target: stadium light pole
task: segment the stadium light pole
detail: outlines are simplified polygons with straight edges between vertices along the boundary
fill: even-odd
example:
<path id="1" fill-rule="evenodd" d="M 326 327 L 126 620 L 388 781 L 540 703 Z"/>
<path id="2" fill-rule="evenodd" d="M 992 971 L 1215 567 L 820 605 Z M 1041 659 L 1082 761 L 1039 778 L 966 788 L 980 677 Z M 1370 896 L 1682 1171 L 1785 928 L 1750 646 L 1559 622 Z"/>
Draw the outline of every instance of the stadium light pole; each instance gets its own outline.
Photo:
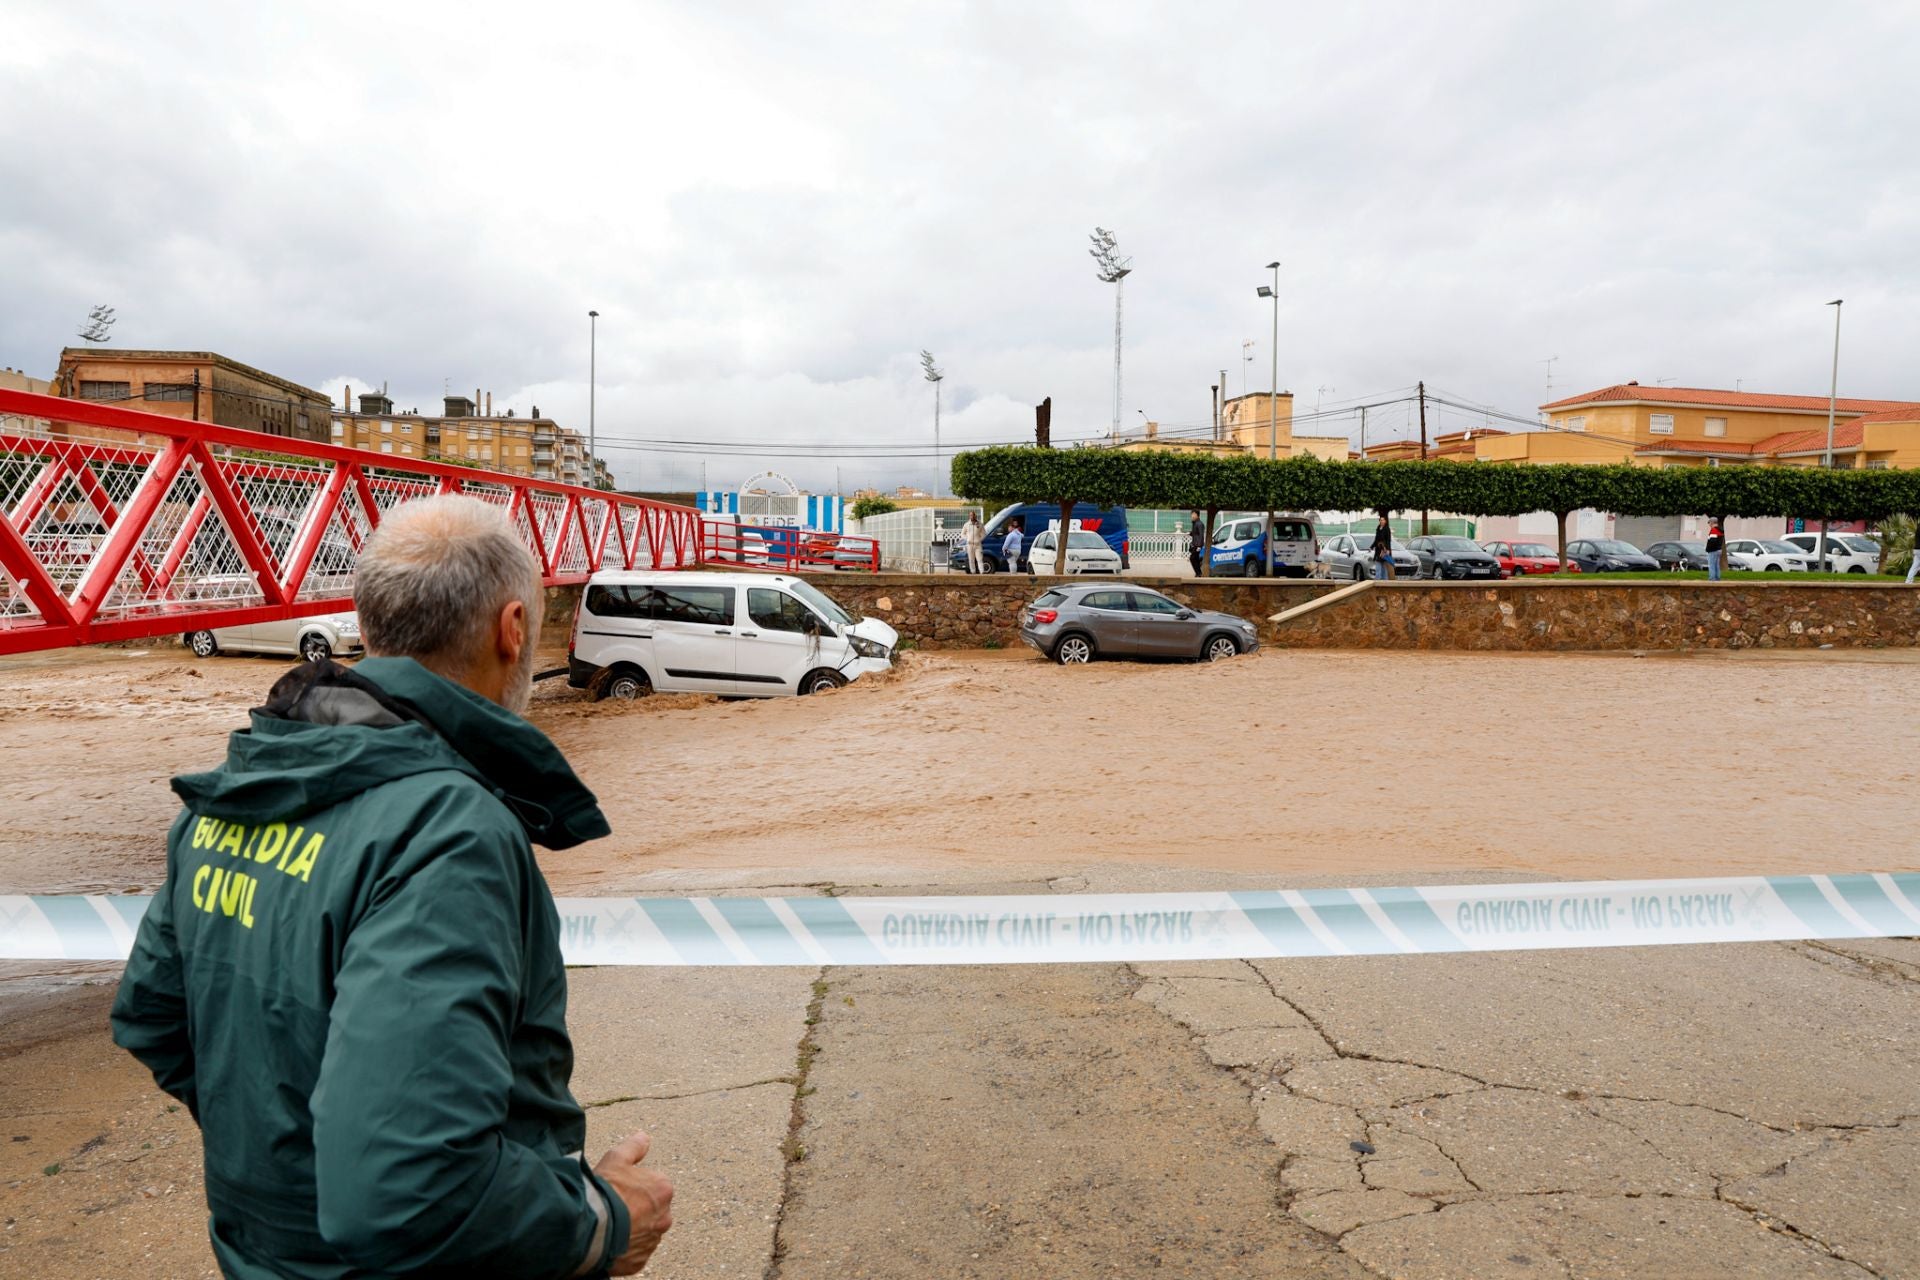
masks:
<path id="1" fill-rule="evenodd" d="M 1826 445 L 1823 465 L 1830 471 L 1834 465 L 1835 412 L 1837 405 L 1837 373 L 1840 339 L 1840 324 L 1843 299 L 1836 299 L 1827 304 L 1835 309 L 1835 322 Z M 1817 547 L 1816 567 L 1822 570 L 1827 569 L 1828 517 L 1823 511 Z"/>
<path id="2" fill-rule="evenodd" d="M 1115 233 L 1097 226 L 1090 237 L 1093 247 L 1088 251 L 1096 262 L 1098 278 L 1103 282 L 1112 283 L 1116 286 L 1116 305 L 1114 361 L 1114 388 L 1110 435 L 1117 439 L 1120 430 L 1122 409 L 1122 328 L 1124 279 L 1131 271 L 1131 258 L 1119 255 Z"/>
<path id="3" fill-rule="evenodd" d="M 934 418 L 934 452 L 935 482 L 929 494 L 930 498 L 940 496 L 941 483 L 940 462 L 940 416 L 941 384 L 945 373 L 936 367 L 933 355 L 927 350 L 923 349 L 920 354 L 923 378 L 934 385 L 935 395 Z"/>

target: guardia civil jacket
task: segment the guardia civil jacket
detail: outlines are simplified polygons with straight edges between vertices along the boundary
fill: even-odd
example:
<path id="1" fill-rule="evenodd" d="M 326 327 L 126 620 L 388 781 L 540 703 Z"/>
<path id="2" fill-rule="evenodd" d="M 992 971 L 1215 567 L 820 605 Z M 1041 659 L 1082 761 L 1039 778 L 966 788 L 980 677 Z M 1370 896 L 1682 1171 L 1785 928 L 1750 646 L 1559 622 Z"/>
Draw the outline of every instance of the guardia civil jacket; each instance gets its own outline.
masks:
<path id="1" fill-rule="evenodd" d="M 584 1114 L 568 1090 L 572 1064 L 556 909 L 531 843 L 561 850 L 609 831 L 594 798 L 543 734 L 516 715 L 404 658 L 373 658 L 353 668 L 307 663 L 280 681 L 215 771 L 173 779 L 185 807 L 170 831 L 166 878 L 140 928 L 112 1013 L 114 1034 L 193 1115 L 202 1130 L 211 1236 L 221 1269 L 240 1280 L 359 1280 L 370 1277 L 566 1277 L 601 1273 L 625 1247 L 630 1223 L 622 1202 L 584 1162 Z"/>

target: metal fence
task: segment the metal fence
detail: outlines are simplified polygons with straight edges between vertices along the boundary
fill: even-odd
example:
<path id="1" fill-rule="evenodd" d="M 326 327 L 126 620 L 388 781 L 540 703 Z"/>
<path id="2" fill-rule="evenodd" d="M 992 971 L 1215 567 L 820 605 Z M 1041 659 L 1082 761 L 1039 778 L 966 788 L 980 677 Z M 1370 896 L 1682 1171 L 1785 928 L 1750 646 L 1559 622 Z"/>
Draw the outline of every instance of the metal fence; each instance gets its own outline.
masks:
<path id="1" fill-rule="evenodd" d="M 933 549 L 959 544 L 968 515 L 980 509 L 962 506 L 908 508 L 848 521 L 849 531 L 877 540 L 882 568 L 900 572 L 946 571 L 949 553 Z"/>

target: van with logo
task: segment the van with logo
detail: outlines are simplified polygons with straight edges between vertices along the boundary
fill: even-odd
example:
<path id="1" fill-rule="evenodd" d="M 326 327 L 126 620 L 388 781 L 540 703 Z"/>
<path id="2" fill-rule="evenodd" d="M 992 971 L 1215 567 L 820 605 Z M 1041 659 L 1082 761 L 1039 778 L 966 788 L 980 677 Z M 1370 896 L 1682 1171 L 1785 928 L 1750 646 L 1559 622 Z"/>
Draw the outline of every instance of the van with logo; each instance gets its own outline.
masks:
<path id="1" fill-rule="evenodd" d="M 568 683 L 597 697 L 633 699 L 654 691 L 762 697 L 804 694 L 840 687 L 861 676 L 890 669 L 900 637 L 892 627 L 874 618 L 856 619 L 830 597 L 799 576 L 758 573 L 613 571 L 595 573 L 582 592 L 569 647 Z"/>
<path id="2" fill-rule="evenodd" d="M 985 572 L 992 573 L 1016 572 L 1021 565 L 1009 566 L 1004 551 L 1005 538 L 1017 519 L 1023 530 L 1022 560 L 1029 562 L 1035 538 L 1060 522 L 1060 505 L 1056 503 L 1025 503 L 1005 507 L 988 520 L 983 528 L 982 549 Z M 1075 503 L 1070 527 L 1098 534 L 1120 558 L 1123 569 L 1129 566 L 1130 558 L 1126 507 L 1100 507 L 1090 503 Z M 968 567 L 965 545 L 955 541 L 950 558 L 950 568 L 964 572 Z"/>
<path id="3" fill-rule="evenodd" d="M 1266 570 L 1265 514 L 1222 518 L 1216 525 L 1210 553 L 1211 576 L 1263 576 Z M 1273 517 L 1273 569 L 1276 576 L 1307 577 L 1311 575 L 1318 549 L 1313 522 L 1310 516 L 1276 513 Z"/>

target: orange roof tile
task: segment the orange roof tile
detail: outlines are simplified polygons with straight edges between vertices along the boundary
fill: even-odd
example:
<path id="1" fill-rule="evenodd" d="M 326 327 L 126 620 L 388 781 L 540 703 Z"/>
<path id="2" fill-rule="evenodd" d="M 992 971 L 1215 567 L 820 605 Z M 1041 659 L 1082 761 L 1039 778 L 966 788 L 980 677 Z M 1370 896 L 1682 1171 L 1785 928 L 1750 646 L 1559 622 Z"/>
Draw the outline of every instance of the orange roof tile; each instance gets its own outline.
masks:
<path id="1" fill-rule="evenodd" d="M 1737 408 L 1812 411 L 1823 411 L 1829 406 L 1827 397 L 1784 395 L 1710 389 L 1643 385 L 1626 382 L 1539 406 L 1547 411 L 1596 403 L 1640 402 Z M 1914 402 L 1841 398 L 1834 405 L 1839 412 L 1858 414 L 1893 410 L 1920 411 L 1920 405 Z"/>
<path id="2" fill-rule="evenodd" d="M 1772 455 L 1821 452 L 1826 448 L 1827 429 L 1823 428 L 1783 432 L 1759 441 L 1754 447 L 1754 452 Z M 1834 432 L 1834 448 L 1838 450 L 1860 448 L 1864 432 L 1858 421 L 1836 424 Z"/>
<path id="3" fill-rule="evenodd" d="M 1898 408 L 1883 410 L 1864 415 L 1854 420 L 1853 425 L 1862 425 L 1875 423 L 1912 422 L 1920 421 L 1920 405 L 1909 405 Z"/>
<path id="4" fill-rule="evenodd" d="M 1747 455 L 1758 451 L 1758 446 L 1748 443 L 1718 439 L 1675 439 L 1671 440 L 1657 440 L 1636 446 L 1635 452 L 1643 454 L 1676 453 L 1725 455 Z"/>

